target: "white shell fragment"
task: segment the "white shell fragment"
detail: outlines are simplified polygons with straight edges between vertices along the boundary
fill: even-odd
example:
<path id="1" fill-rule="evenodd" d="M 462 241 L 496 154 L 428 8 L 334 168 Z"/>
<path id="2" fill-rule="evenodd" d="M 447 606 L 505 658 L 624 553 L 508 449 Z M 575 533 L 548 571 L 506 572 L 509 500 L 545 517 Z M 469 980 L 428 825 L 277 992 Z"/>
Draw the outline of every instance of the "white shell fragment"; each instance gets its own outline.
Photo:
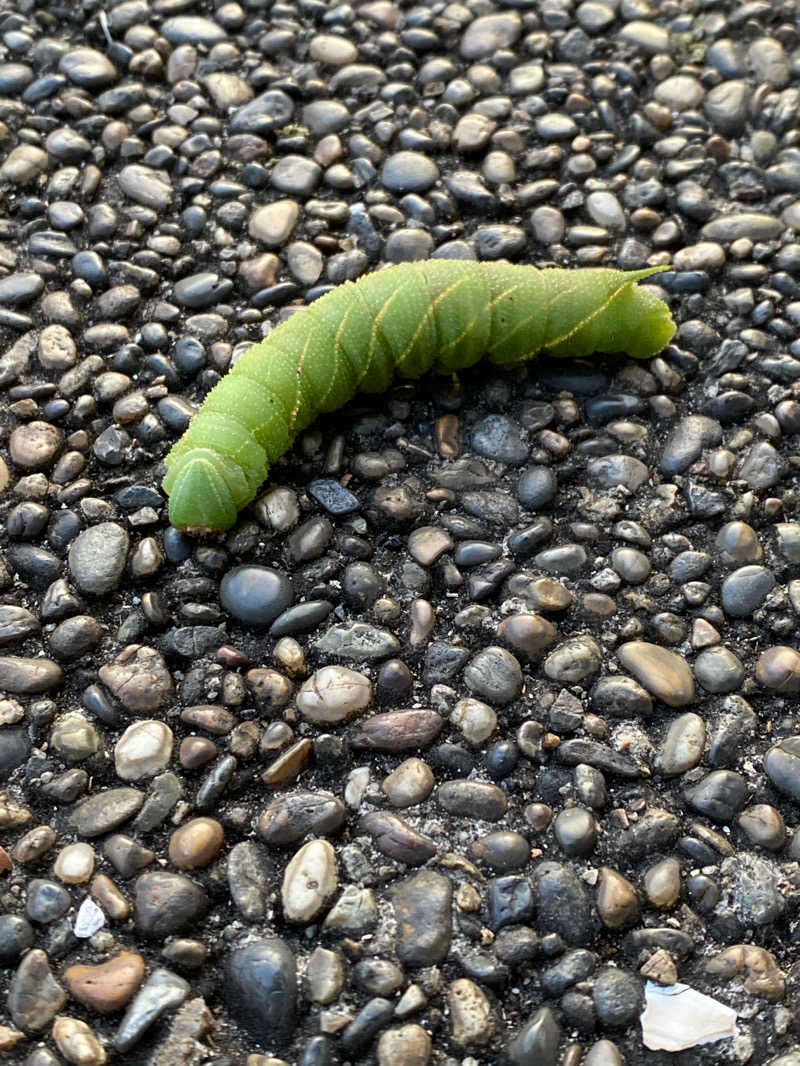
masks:
<path id="1" fill-rule="evenodd" d="M 733 1036 L 736 1023 L 736 1011 L 682 983 L 664 987 L 648 982 L 645 989 L 645 1009 L 640 1018 L 644 1045 L 651 1050 L 680 1051 Z"/>
<path id="2" fill-rule="evenodd" d="M 75 936 L 79 938 L 90 938 L 105 925 L 105 916 L 102 910 L 90 897 L 86 897 L 80 906 L 75 919 L 74 928 Z"/>

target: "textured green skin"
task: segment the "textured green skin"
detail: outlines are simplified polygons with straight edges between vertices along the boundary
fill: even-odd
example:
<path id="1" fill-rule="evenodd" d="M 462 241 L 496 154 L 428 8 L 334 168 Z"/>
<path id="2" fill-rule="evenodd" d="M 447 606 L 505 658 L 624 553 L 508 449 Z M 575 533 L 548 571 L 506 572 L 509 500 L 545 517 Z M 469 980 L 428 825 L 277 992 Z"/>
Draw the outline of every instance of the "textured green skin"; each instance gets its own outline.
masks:
<path id="1" fill-rule="evenodd" d="M 545 351 L 554 356 L 584 357 L 594 352 L 623 352 L 642 359 L 660 352 L 676 331 L 666 304 L 634 283 L 665 267 L 626 272 L 610 269 L 543 269 L 508 264 L 431 260 L 395 266 L 338 287 L 277 327 L 268 338 L 250 349 L 211 391 L 185 433 L 168 454 L 164 490 L 169 496 L 171 525 L 193 532 L 223 531 L 235 523 L 238 511 L 254 498 L 270 467 L 320 413 L 337 410 L 358 392 L 385 392 L 394 377 L 417 378 L 430 369 L 448 372 L 470 367 L 484 356 L 495 365 L 510 367 Z"/>

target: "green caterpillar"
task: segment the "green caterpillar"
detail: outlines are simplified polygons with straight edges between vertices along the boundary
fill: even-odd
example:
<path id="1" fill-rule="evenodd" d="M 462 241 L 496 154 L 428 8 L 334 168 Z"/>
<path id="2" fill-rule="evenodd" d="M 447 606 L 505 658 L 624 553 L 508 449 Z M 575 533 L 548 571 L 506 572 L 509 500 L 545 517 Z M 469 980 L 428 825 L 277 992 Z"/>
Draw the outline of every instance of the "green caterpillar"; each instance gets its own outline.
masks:
<path id="1" fill-rule="evenodd" d="M 394 377 L 416 378 L 431 369 L 448 372 L 472 366 L 484 355 L 494 364 L 510 368 L 545 350 L 552 356 L 585 356 L 595 352 L 621 352 L 644 359 L 660 351 L 674 335 L 675 326 L 665 302 L 634 283 L 667 267 L 656 267 L 627 272 L 604 268 L 571 270 L 493 263 L 433 260 L 394 266 L 337 288 L 278 326 L 268 338 L 252 347 L 211 391 L 185 433 L 166 457 L 167 473 L 163 481 L 172 525 L 193 533 L 223 531 L 235 522 L 238 511 L 254 498 L 270 467 L 320 413 L 337 410 L 358 392 L 385 392 Z"/>

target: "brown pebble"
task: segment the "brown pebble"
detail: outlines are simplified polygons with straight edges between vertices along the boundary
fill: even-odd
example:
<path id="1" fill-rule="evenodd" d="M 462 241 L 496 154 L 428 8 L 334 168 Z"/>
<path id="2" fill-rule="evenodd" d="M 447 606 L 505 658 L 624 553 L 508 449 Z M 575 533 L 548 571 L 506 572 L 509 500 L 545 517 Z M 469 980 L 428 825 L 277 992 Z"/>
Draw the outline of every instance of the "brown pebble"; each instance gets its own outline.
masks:
<path id="1" fill-rule="evenodd" d="M 219 751 L 218 747 L 214 742 L 207 738 L 196 736 L 190 736 L 183 739 L 180 745 L 179 754 L 180 763 L 183 768 L 189 770 L 201 767 L 216 757 Z"/>
<path id="2" fill-rule="evenodd" d="M 603 923 L 608 929 L 617 930 L 629 925 L 637 920 L 640 912 L 638 897 L 634 886 L 623 875 L 608 867 L 602 867 L 600 873 L 596 896 L 597 910 Z"/>
<path id="3" fill-rule="evenodd" d="M 61 446 L 63 435 L 58 428 L 46 422 L 34 421 L 19 426 L 11 433 L 8 443 L 9 453 L 14 463 L 27 470 L 40 470 L 50 464 Z"/>
<path id="4" fill-rule="evenodd" d="M 658 645 L 642 641 L 632 641 L 621 646 L 617 652 L 617 656 L 624 669 L 628 670 L 648 691 L 670 707 L 681 707 L 693 702 L 695 695 L 695 684 L 690 666 L 681 656 Z"/>
<path id="5" fill-rule="evenodd" d="M 411 1023 L 398 1028 L 392 1028 L 383 1032 L 378 1042 L 377 1056 L 379 1066 L 427 1066 L 431 1056 L 432 1046 L 431 1039 L 427 1032 L 419 1025 Z"/>
<path id="6" fill-rule="evenodd" d="M 796 694 L 800 692 L 800 652 L 791 647 L 778 645 L 765 650 L 759 658 L 755 668 L 755 675 L 758 682 L 765 687 L 784 694 Z"/>
<path id="7" fill-rule="evenodd" d="M 389 712 L 375 715 L 361 722 L 359 731 L 352 741 L 354 747 L 382 751 L 397 752 L 426 747 L 436 738 L 443 728 L 444 722 L 443 718 L 431 710 L 416 709 Z"/>
<path id="8" fill-rule="evenodd" d="M 64 978 L 70 993 L 74 998 L 89 1008 L 104 1014 L 120 1010 L 131 1000 L 141 984 L 145 973 L 145 963 L 141 955 L 132 951 L 123 951 L 106 962 L 98 965 L 72 965 L 65 971 Z"/>
<path id="9" fill-rule="evenodd" d="M 539 658 L 543 652 L 550 648 L 557 638 L 558 630 L 550 621 L 536 614 L 530 613 L 522 613 L 507 617 L 499 625 L 497 631 L 498 638 L 508 645 L 525 660 L 533 661 Z"/>
<path id="10" fill-rule="evenodd" d="M 785 979 L 774 958 L 770 952 L 758 946 L 749 944 L 737 944 L 726 949 L 706 963 L 706 972 L 727 980 L 744 971 L 746 975 L 744 985 L 746 991 L 773 1001 L 783 998 L 785 990 Z"/>
<path id="11" fill-rule="evenodd" d="M 91 894 L 103 908 L 111 919 L 115 921 L 124 921 L 129 917 L 131 909 L 130 903 L 111 879 L 106 874 L 97 874 L 93 880 L 91 886 Z"/>
<path id="12" fill-rule="evenodd" d="M 220 705 L 208 704 L 188 706 L 181 713 L 181 721 L 194 728 L 201 729 L 216 736 L 225 736 L 234 728 L 238 721 L 232 713 Z"/>
<path id="13" fill-rule="evenodd" d="M 361 816 L 358 823 L 358 832 L 371 836 L 377 849 L 390 858 L 412 865 L 420 865 L 436 854 L 436 844 L 429 838 L 419 833 L 398 816 L 386 811 L 373 811 Z"/>
<path id="14" fill-rule="evenodd" d="M 295 779 L 305 767 L 309 760 L 313 744 L 309 738 L 303 738 L 276 758 L 267 768 L 262 775 L 262 781 L 268 788 L 276 788 Z"/>
<path id="15" fill-rule="evenodd" d="M 216 858 L 220 851 L 224 840 L 224 830 L 216 819 L 205 817 L 197 817 L 174 831 L 170 839 L 168 851 L 171 862 L 180 869 L 196 869 L 205 867 Z"/>
<path id="16" fill-rule="evenodd" d="M 668 909 L 676 904 L 680 898 L 681 884 L 681 870 L 679 861 L 673 857 L 667 857 L 650 867 L 644 874 L 644 889 L 650 904 L 660 909 Z"/>

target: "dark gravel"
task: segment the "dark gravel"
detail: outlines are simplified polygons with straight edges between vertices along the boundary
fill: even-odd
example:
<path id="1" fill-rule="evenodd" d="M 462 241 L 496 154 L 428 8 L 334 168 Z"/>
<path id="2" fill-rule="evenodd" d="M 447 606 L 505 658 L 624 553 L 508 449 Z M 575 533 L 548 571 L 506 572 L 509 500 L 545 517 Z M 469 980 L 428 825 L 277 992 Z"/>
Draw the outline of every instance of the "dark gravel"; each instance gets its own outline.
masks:
<path id="1" fill-rule="evenodd" d="M 0 901 L 0 1053 L 16 1065 L 222 1066 L 485 1066 L 799 1066 L 797 931 L 800 912 L 799 508 L 800 422 L 800 36 L 793 2 L 517 0 L 427 6 L 188 0 L 0 3 Z M 433 256 L 576 266 L 669 264 L 657 281 L 679 324 L 675 342 L 650 362 L 535 363 L 505 375 L 483 366 L 362 398 L 310 428 L 226 537 L 196 542 L 167 526 L 162 459 L 208 391 L 245 349 L 329 288 L 389 263 Z M 645 1049 L 640 1018 L 647 981 L 687 984 L 738 1011 L 735 1036 L 675 1053 Z M 691 1045 L 691 1024 L 669 1027 Z"/>

